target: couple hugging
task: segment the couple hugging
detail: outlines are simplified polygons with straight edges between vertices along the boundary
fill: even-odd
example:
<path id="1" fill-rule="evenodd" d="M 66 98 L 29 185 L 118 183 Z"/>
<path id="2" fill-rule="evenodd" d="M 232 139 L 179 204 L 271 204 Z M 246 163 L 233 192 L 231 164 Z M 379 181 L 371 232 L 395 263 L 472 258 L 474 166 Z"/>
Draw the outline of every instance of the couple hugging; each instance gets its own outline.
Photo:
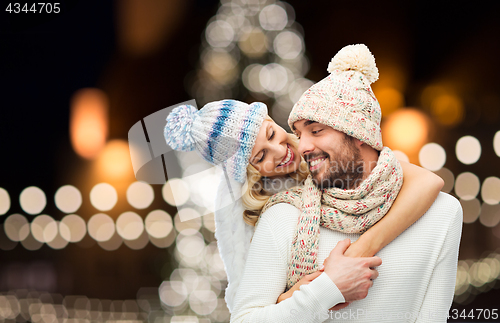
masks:
<path id="1" fill-rule="evenodd" d="M 294 134 L 289 134 L 269 117 L 266 105 L 258 102 L 249 104 L 233 100 L 225 100 L 209 103 L 199 110 L 191 106 L 180 106 L 173 110 L 167 118 L 164 134 L 167 142 L 173 149 L 185 151 L 197 150 L 206 161 L 222 166 L 229 182 L 223 178 L 218 189 L 215 216 L 218 245 L 228 277 L 225 299 L 231 314 L 231 322 L 312 322 L 335 321 L 384 322 L 445 322 L 453 298 L 462 222 L 462 212 L 459 202 L 448 194 L 439 193 L 444 183 L 437 175 L 411 164 L 398 161 L 390 149 L 383 146 L 380 127 L 381 109 L 369 85 L 379 78 L 375 59 L 364 44 L 343 47 L 328 65 L 329 75 L 306 91 L 292 109 L 288 123 Z M 231 195 L 242 197 L 235 202 L 223 207 Z"/>

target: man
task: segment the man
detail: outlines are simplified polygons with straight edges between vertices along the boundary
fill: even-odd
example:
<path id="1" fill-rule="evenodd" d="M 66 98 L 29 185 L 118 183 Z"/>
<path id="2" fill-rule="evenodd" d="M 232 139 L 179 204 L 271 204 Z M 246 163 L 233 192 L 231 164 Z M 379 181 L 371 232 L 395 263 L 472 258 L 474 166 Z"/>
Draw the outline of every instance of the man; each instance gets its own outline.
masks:
<path id="1" fill-rule="evenodd" d="M 424 216 L 378 253 L 384 264 L 377 258 L 347 258 L 342 255 L 349 245 L 348 239 L 355 241 L 359 235 L 321 228 L 318 242 L 311 244 L 317 248 L 310 258 L 293 256 L 296 249 L 307 243 L 307 236 L 312 230 L 297 238 L 297 231 L 304 216 L 295 206 L 282 203 L 270 207 L 262 216 L 252 241 L 243 279 L 238 292 L 231 322 L 321 322 L 326 321 L 393 322 L 444 322 L 453 298 L 459 245 L 462 223 L 462 213 L 459 201 L 442 192 Z M 376 181 L 377 173 L 394 163 L 392 153 L 382 146 L 380 127 L 380 108 L 369 86 L 378 76 L 373 57 L 364 44 L 343 48 L 333 59 L 329 69 L 332 74 L 310 88 L 293 107 L 288 123 L 300 139 L 299 150 L 309 165 L 314 182 L 321 190 L 334 188 L 363 191 L 362 196 L 369 195 L 383 186 L 397 189 L 398 175 L 383 181 Z M 305 268 L 312 260 L 324 265 L 324 272 L 284 301 L 274 305 L 276 297 L 280 295 L 287 280 L 297 281 L 292 268 Z M 342 310 L 329 312 L 334 305 L 355 301 Z M 384 208 L 377 203 L 371 207 L 380 210 Z M 378 275 L 371 268 L 380 265 Z"/>

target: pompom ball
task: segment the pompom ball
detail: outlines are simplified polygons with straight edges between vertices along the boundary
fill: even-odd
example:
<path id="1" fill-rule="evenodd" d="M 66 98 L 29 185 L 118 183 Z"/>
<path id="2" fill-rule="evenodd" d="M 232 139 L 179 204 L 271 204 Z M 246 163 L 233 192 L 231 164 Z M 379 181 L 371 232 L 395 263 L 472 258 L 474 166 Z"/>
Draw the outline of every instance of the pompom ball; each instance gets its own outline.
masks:
<path id="1" fill-rule="evenodd" d="M 379 76 L 378 70 L 376 66 L 374 57 L 365 44 L 357 44 L 355 45 L 350 45 L 343 48 L 333 57 L 327 68 L 328 72 L 338 74 L 346 71 L 353 70 L 361 72 L 371 84 L 377 80 Z"/>
<path id="2" fill-rule="evenodd" d="M 191 133 L 191 129 L 194 118 L 198 115 L 198 110 L 194 107 L 190 105 L 182 105 L 177 107 L 170 113 L 166 119 L 167 122 L 164 129 L 164 136 L 167 144 L 175 150 L 184 151 L 191 151 L 195 149 L 195 142 Z"/>

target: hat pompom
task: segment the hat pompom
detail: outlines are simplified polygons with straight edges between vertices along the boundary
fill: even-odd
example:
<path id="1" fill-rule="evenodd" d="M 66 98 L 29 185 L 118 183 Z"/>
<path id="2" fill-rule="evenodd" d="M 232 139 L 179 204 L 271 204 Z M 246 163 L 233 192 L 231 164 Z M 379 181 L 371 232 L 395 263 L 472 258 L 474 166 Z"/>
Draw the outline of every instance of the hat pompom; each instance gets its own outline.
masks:
<path id="1" fill-rule="evenodd" d="M 164 129 L 164 136 L 167 143 L 172 149 L 182 151 L 191 151 L 195 149 L 195 143 L 191 133 L 191 127 L 198 110 L 194 107 L 190 105 L 182 105 L 172 110 L 166 119 L 167 122 Z"/>
<path id="2" fill-rule="evenodd" d="M 375 63 L 375 59 L 365 44 L 357 44 L 355 45 L 350 45 L 343 48 L 334 56 L 328 66 L 327 72 L 339 74 L 345 71 L 352 70 L 361 72 L 371 84 L 377 80 L 379 76 L 378 70 Z"/>

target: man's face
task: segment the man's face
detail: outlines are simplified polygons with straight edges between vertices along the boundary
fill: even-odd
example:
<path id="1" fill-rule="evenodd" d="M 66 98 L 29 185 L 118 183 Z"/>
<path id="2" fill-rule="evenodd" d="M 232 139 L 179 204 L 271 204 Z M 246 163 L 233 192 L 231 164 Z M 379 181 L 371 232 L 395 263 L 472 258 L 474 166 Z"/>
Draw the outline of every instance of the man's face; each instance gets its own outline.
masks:
<path id="1" fill-rule="evenodd" d="M 351 137 L 328 126 L 311 120 L 302 120 L 295 122 L 294 127 L 296 132 L 300 139 L 298 150 L 308 164 L 312 176 L 317 187 L 321 189 L 325 188 L 336 187 L 346 189 L 352 189 L 356 187 L 360 184 L 364 177 L 363 160 L 359 148 L 360 141 Z"/>

